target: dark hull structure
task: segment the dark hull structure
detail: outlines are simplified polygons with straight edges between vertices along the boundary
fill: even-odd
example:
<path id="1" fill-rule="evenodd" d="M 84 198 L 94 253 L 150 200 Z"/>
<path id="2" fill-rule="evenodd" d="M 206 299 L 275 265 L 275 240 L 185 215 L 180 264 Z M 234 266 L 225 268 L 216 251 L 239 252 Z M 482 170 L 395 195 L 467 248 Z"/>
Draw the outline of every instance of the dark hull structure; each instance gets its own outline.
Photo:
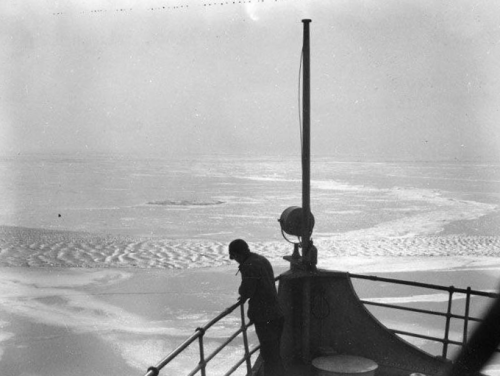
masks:
<path id="1" fill-rule="evenodd" d="M 287 272 L 280 276 L 279 296 L 287 318 L 282 343 L 282 356 L 289 375 L 313 375 L 315 371 L 310 361 L 315 357 L 335 354 L 354 355 L 373 360 L 378 366 L 376 376 L 408 376 L 414 373 L 439 376 L 447 373 L 451 365 L 449 360 L 433 356 L 408 343 L 381 324 L 365 307 L 356 294 L 348 273 L 333 271 L 320 270 L 315 273 L 303 272 Z M 263 375 L 261 362 L 257 361 L 253 369 L 254 375 Z"/>

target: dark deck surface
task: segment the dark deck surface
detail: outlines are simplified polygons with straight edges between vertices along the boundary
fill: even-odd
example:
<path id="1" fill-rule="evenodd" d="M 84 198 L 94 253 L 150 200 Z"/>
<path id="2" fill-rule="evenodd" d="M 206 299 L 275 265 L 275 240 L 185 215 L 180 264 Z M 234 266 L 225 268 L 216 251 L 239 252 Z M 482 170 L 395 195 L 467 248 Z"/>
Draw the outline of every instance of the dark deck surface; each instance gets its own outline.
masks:
<path id="1" fill-rule="evenodd" d="M 285 366 L 286 376 L 311 376 L 315 375 L 312 365 L 306 365 L 302 363 L 304 362 L 299 361 L 295 361 Z M 259 357 L 256 362 L 253 368 L 251 376 L 263 376 L 263 366 L 261 358 Z"/>
<path id="2" fill-rule="evenodd" d="M 310 376 L 314 375 L 314 371 L 312 365 L 305 365 L 299 362 L 297 363 L 291 364 L 286 367 L 286 372 L 287 376 Z"/>

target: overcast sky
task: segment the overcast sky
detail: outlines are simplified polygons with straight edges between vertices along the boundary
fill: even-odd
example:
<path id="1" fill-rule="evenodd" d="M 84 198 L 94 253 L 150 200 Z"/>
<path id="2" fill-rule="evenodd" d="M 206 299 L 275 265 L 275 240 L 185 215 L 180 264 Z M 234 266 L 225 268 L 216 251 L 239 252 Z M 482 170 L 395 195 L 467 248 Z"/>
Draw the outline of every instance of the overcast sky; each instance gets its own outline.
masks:
<path id="1" fill-rule="evenodd" d="M 0 154 L 22 154 L 36 152 L 117 152 L 138 155 L 181 155 L 189 153 L 289 154 L 299 151 L 298 79 L 302 34 L 301 18 L 311 18 L 312 120 L 312 148 L 315 155 L 355 156 L 372 159 L 437 160 L 500 160 L 500 5 L 499 1 L 353 0 L 276 0 L 212 2 L 200 0 L 76 1 L 2 0 L 0 9 Z"/>

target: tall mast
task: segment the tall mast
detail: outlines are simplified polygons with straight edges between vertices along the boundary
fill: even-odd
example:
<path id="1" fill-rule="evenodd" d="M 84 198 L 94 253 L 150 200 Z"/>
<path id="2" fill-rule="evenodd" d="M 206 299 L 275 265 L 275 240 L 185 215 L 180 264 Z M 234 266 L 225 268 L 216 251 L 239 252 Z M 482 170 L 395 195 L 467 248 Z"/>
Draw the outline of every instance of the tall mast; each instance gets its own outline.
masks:
<path id="1" fill-rule="evenodd" d="M 302 263 L 305 268 L 310 270 L 312 267 L 311 263 L 310 240 L 311 218 L 310 211 L 310 108 L 310 57 L 309 34 L 310 19 L 303 19 L 303 76 L 303 119 L 302 130 L 303 134 L 302 149 L 302 211 L 303 215 L 302 242 Z M 311 294 L 310 279 L 305 279 L 302 288 L 302 331 L 301 335 L 302 349 L 302 358 L 305 363 L 309 365 L 310 359 L 310 302 Z"/>
<path id="2" fill-rule="evenodd" d="M 304 28 L 303 31 L 303 123 L 302 166 L 302 204 L 303 218 L 302 241 L 302 249 L 303 261 L 307 264 L 311 261 L 309 252 L 310 244 L 310 211 L 311 213 L 310 204 L 310 111 L 310 58 L 309 29 L 310 19 L 302 19 Z"/>

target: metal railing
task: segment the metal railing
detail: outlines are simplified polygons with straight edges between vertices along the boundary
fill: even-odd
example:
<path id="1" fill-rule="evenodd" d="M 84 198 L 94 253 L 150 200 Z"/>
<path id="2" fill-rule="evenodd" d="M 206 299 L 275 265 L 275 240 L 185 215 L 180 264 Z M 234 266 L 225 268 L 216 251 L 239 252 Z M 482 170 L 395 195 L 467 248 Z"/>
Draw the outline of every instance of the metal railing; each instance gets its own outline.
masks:
<path id="1" fill-rule="evenodd" d="M 470 316 L 470 309 L 471 297 L 478 296 L 490 298 L 499 298 L 500 294 L 474 290 L 469 287 L 465 289 L 431 284 L 423 283 L 380 277 L 355 274 L 348 274 L 352 279 L 360 279 L 404 285 L 448 292 L 448 299 L 446 312 L 440 312 L 428 310 L 383 303 L 379 303 L 361 299 L 362 304 L 412 312 L 444 317 L 445 319 L 445 328 L 443 338 L 428 336 L 416 333 L 388 328 L 394 333 L 400 335 L 424 339 L 442 343 L 442 357 L 447 358 L 449 345 L 464 346 L 468 338 L 469 324 L 471 321 L 476 322 L 482 322 L 483 320 L 479 318 Z M 449 339 L 451 320 L 454 319 L 463 320 L 462 342 Z M 458 294 L 465 294 L 465 306 L 463 315 L 452 313 L 453 294 Z"/>
<path id="2" fill-rule="evenodd" d="M 223 376 L 228 376 L 232 374 L 245 362 L 248 376 L 252 370 L 251 356 L 260 349 L 259 344 L 250 350 L 248 340 L 247 329 L 252 326 L 252 322 L 246 323 L 245 318 L 244 302 L 237 302 L 226 309 L 204 326 L 196 329 L 192 335 L 155 366 L 149 368 L 144 376 L 158 376 L 160 371 L 197 340 L 199 344 L 199 363 L 187 376 L 192 376 L 201 371 L 201 376 L 206 376 L 206 368 L 208 363 L 230 343 L 241 334 L 243 338 L 244 356 Z M 449 345 L 463 346 L 467 341 L 470 322 L 483 322 L 480 318 L 470 316 L 471 297 L 478 296 L 490 298 L 499 298 L 500 294 L 474 290 L 469 287 L 465 289 L 409 281 L 348 273 L 350 278 L 367 280 L 397 284 L 448 292 L 448 299 L 446 312 L 440 312 L 391 304 L 375 302 L 359 299 L 365 305 L 438 316 L 445 318 L 445 329 L 443 338 L 424 335 L 416 333 L 388 328 L 392 332 L 399 335 L 419 338 L 442 343 L 442 357 L 447 358 Z M 209 355 L 205 356 L 204 334 L 215 324 L 233 312 L 240 306 L 241 325 L 239 329 L 231 335 Z M 451 319 L 463 320 L 462 342 L 449 339 Z M 452 313 L 453 294 L 465 294 L 465 306 L 463 315 Z M 275 279 L 278 281 L 280 277 Z"/>
<path id="3" fill-rule="evenodd" d="M 186 340 L 155 366 L 149 367 L 144 376 L 158 376 L 159 372 L 193 343 L 198 339 L 199 347 L 199 364 L 187 375 L 190 376 L 194 375 L 200 371 L 202 376 L 206 376 L 206 368 L 208 363 L 230 343 L 241 334 L 243 338 L 244 356 L 223 376 L 228 376 L 232 374 L 244 363 L 246 362 L 247 374 L 251 373 L 252 366 L 251 361 L 251 356 L 261 347 L 257 345 L 250 350 L 247 335 L 247 329 L 253 325 L 252 321 L 246 324 L 245 319 L 245 306 L 244 302 L 237 302 L 226 309 L 204 326 L 196 329 L 194 333 Z M 227 338 L 225 342 L 218 347 L 210 354 L 206 356 L 205 354 L 204 337 L 206 332 L 215 324 L 230 314 L 240 306 L 241 325 L 239 329 Z"/>

